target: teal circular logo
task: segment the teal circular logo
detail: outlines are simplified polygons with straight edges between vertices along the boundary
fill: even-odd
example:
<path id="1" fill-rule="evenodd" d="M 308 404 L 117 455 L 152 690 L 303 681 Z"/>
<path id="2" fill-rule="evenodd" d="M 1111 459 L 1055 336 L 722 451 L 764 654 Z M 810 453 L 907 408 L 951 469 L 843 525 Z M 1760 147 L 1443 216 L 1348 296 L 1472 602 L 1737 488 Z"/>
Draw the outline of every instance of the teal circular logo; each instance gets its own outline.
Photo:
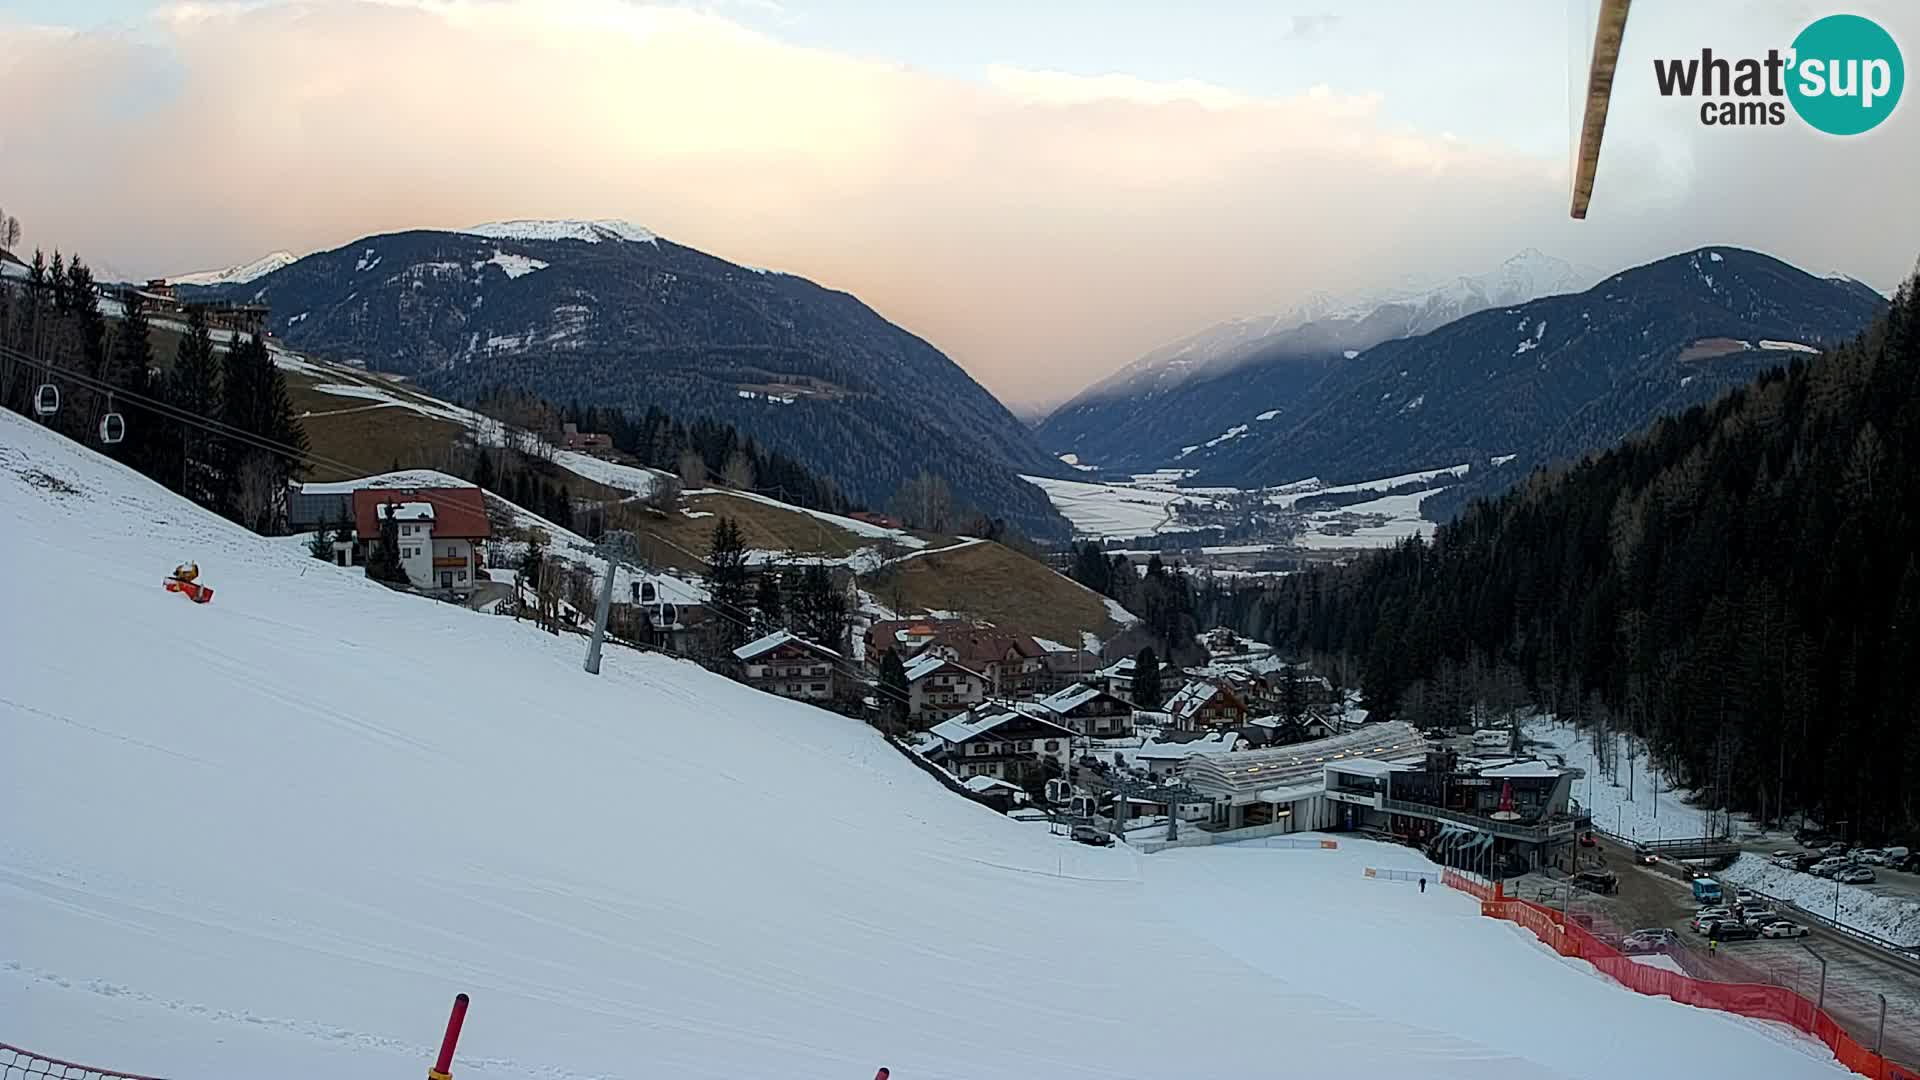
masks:
<path id="1" fill-rule="evenodd" d="M 1867 132 L 1888 117 L 1900 98 L 1904 82 L 1904 69 L 1899 49 L 1890 34 L 1872 20 L 1852 14 L 1825 16 L 1806 27 L 1793 41 L 1794 64 L 1787 86 L 1789 100 L 1800 117 L 1814 128 L 1832 135 L 1851 135 Z"/>

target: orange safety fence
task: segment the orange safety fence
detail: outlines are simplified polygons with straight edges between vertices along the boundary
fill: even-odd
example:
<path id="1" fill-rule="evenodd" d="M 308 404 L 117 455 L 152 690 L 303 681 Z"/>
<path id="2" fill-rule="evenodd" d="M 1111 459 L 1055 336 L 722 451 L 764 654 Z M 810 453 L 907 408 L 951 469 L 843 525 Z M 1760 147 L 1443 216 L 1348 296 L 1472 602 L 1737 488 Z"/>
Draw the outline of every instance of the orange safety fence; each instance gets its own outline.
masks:
<path id="1" fill-rule="evenodd" d="M 1567 923 L 1563 913 L 1523 899 L 1509 898 L 1469 877 L 1445 872 L 1442 880 L 1450 886 L 1480 897 L 1482 914 L 1521 925 L 1561 955 L 1582 959 L 1624 986 L 1641 994 L 1668 997 L 1677 1002 L 1790 1025 L 1819 1039 L 1832 1049 L 1838 1061 L 1858 1074 L 1878 1080 L 1920 1080 L 1920 1071 L 1891 1061 L 1859 1044 L 1830 1015 L 1787 986 L 1716 982 L 1637 963 L 1577 923 Z"/>

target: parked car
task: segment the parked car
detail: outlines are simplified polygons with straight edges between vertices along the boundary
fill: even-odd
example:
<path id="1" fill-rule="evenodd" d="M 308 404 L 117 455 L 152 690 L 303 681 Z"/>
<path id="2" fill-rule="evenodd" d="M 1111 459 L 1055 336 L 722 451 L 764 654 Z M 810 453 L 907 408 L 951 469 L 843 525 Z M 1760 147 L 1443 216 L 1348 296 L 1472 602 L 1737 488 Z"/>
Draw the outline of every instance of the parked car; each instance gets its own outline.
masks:
<path id="1" fill-rule="evenodd" d="M 1698 914 L 1689 923 L 1690 929 L 1699 934 L 1710 934 L 1713 928 L 1721 924 L 1735 921 L 1730 913 L 1723 912 L 1716 914 Z"/>
<path id="2" fill-rule="evenodd" d="M 1585 870 L 1572 875 L 1571 882 L 1575 887 L 1591 892 L 1603 894 L 1612 894 L 1618 891 L 1618 877 L 1610 871 L 1600 870 Z"/>
<path id="3" fill-rule="evenodd" d="M 1071 839 L 1076 842 L 1097 846 L 1111 846 L 1115 841 L 1112 835 L 1090 825 L 1074 825 L 1071 831 Z"/>
<path id="4" fill-rule="evenodd" d="M 1781 919 L 1769 923 L 1760 928 L 1760 936 L 1767 938 L 1794 938 L 1807 936 L 1809 930 L 1804 926 L 1787 920 Z"/>
<path id="5" fill-rule="evenodd" d="M 1593 832 L 1589 830 L 1581 833 L 1579 837 L 1579 845 L 1583 847 L 1592 847 L 1597 846 L 1597 841 Z"/>
<path id="6" fill-rule="evenodd" d="M 1652 850 L 1642 845 L 1636 845 L 1633 852 L 1636 863 L 1640 865 L 1651 866 L 1657 863 L 1657 857 Z"/>
<path id="7" fill-rule="evenodd" d="M 1889 846 L 1883 850 L 1887 858 L 1887 865 L 1896 866 L 1907 862 L 1912 854 L 1909 848 L 1904 846 Z"/>
<path id="8" fill-rule="evenodd" d="M 1765 924 L 1783 918 L 1770 908 L 1763 906 L 1759 906 L 1743 910 L 1740 920 L 1747 925 L 1756 929 Z"/>
<path id="9" fill-rule="evenodd" d="M 1816 863 L 1808 869 L 1808 873 L 1818 877 L 1829 878 L 1851 865 L 1846 859 L 1834 857 L 1827 857 Z"/>
<path id="10" fill-rule="evenodd" d="M 1738 921 L 1715 921 L 1707 932 L 1710 939 L 1721 941 L 1756 939 L 1759 935 L 1757 931 L 1739 922 Z"/>
<path id="11" fill-rule="evenodd" d="M 1862 863 L 1879 866 L 1886 864 L 1886 855 L 1883 849 L 1859 849 L 1852 853 L 1853 858 Z"/>
<path id="12" fill-rule="evenodd" d="M 1797 854 L 1794 859 L 1794 868 L 1799 871 L 1807 872 L 1826 857 L 1818 852 L 1805 851 Z"/>
<path id="13" fill-rule="evenodd" d="M 1831 875 L 1833 879 L 1843 884 L 1863 884 L 1873 882 L 1876 877 L 1875 873 L 1870 867 L 1859 865 L 1852 865 L 1841 869 Z"/>
<path id="14" fill-rule="evenodd" d="M 1768 860 L 1771 864 L 1786 870 L 1795 871 L 1801 869 L 1798 857 L 1790 853 L 1770 856 Z"/>
<path id="15" fill-rule="evenodd" d="M 1796 832 L 1795 837 L 1796 842 L 1809 847 L 1814 847 L 1831 842 L 1831 837 L 1826 831 L 1818 829 L 1801 829 Z"/>
<path id="16" fill-rule="evenodd" d="M 1744 906 L 1758 903 L 1761 899 L 1758 894 L 1749 889 L 1741 888 L 1735 890 L 1734 899 L 1736 904 Z"/>
<path id="17" fill-rule="evenodd" d="M 1679 945 L 1679 935 L 1670 928 L 1660 927 L 1635 930 L 1622 938 L 1620 945 L 1621 951 L 1627 953 L 1640 953 L 1655 952 Z"/>
<path id="18" fill-rule="evenodd" d="M 1851 850 L 1849 845 L 1843 842 L 1834 842 L 1821 849 L 1829 856 L 1842 856 L 1847 854 Z"/>

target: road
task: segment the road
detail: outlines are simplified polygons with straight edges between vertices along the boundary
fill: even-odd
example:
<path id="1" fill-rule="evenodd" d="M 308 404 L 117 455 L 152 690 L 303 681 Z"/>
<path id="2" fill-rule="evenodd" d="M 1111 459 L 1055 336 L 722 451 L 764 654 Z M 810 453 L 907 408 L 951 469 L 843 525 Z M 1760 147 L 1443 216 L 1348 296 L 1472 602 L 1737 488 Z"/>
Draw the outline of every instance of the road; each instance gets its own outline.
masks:
<path id="1" fill-rule="evenodd" d="M 1853 1037 L 1871 1049 L 1880 1017 L 1879 995 L 1886 995 L 1886 1051 L 1897 1061 L 1920 1064 L 1920 962 L 1893 956 L 1862 941 L 1815 926 L 1805 939 L 1728 942 L 1710 956 L 1704 939 L 1686 925 L 1695 912 L 1687 869 L 1669 864 L 1646 868 L 1635 864 L 1627 848 L 1602 840 L 1598 857 L 1619 876 L 1620 890 L 1614 897 L 1575 892 L 1570 902 L 1571 914 L 1589 919 L 1602 937 L 1646 927 L 1669 927 L 1680 932 L 1688 953 L 1677 958 L 1694 975 L 1730 982 L 1764 982 L 1788 986 L 1812 1000 L 1820 995 L 1820 964 L 1808 950 L 1827 961 L 1825 1008 Z M 1523 897 L 1538 900 L 1547 880 L 1531 874 L 1517 883 Z"/>

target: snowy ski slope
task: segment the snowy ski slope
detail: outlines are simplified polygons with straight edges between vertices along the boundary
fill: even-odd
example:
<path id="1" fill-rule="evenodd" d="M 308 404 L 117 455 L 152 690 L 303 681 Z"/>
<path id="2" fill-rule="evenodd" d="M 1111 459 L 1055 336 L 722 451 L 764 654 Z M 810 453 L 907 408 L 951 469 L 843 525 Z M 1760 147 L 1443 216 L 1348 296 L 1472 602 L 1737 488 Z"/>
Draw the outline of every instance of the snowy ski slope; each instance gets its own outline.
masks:
<path id="1" fill-rule="evenodd" d="M 420 1075 L 455 991 L 474 995 L 455 1075 L 467 1080 L 587 1077 L 866 1080 L 883 1063 L 901 1080 L 1239 1076 L 1564 1077 L 1840 1076 L 1822 1048 L 1746 1023 L 1627 993 L 1448 891 L 1366 881 L 1363 865 L 1422 866 L 1411 851 L 1343 841 L 1340 852 L 1213 847 L 1151 856 L 1076 846 L 947 794 L 856 722 L 756 693 L 676 661 L 611 649 L 599 679 L 581 673 L 579 640 L 397 594 L 219 520 L 18 416 L 0 413 L 0 554 L 9 575 L 0 725 L 0 1039 L 71 1059 L 186 1080 L 254 1075 L 293 1080 Z M 183 558 L 197 559 L 217 599 L 198 607 L 160 589 L 160 576 Z"/>

